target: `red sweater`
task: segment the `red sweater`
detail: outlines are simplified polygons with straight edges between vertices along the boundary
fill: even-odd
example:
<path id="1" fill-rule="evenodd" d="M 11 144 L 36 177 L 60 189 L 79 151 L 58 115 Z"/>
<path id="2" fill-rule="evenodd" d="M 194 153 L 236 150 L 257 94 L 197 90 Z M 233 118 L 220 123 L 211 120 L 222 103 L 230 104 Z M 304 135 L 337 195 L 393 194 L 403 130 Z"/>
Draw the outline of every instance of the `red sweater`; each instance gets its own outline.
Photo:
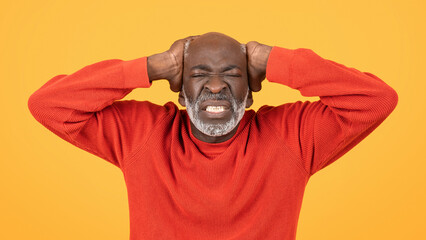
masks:
<path id="1" fill-rule="evenodd" d="M 321 100 L 289 103 L 278 106 L 263 106 L 257 111 L 247 110 L 234 137 L 222 143 L 208 143 L 200 141 L 192 135 L 187 112 L 179 109 L 172 101 L 161 106 L 145 101 L 118 101 L 136 88 L 147 88 L 151 86 L 147 74 L 146 57 L 125 61 L 117 59 L 106 60 L 89 65 L 70 75 L 58 75 L 52 78 L 31 96 L 28 103 L 29 108 L 34 117 L 49 130 L 70 143 L 112 163 L 122 170 L 127 188 L 130 214 L 130 240 L 150 239 L 209 240 L 295 240 L 298 219 L 305 187 L 311 175 L 325 167 L 343 155 L 378 127 L 397 105 L 398 95 L 393 89 L 376 76 L 320 57 L 310 49 L 290 49 L 273 47 L 267 65 L 267 79 L 271 82 L 283 84 L 300 91 L 303 96 L 319 96 Z"/>

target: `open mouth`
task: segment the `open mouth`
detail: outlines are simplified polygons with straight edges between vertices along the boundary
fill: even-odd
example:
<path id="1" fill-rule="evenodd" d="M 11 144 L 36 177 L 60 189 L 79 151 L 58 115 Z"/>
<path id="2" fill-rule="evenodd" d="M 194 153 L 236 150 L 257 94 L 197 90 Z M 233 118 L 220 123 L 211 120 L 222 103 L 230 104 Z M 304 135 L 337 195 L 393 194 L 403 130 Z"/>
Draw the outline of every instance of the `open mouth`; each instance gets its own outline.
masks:
<path id="1" fill-rule="evenodd" d="M 205 100 L 201 105 L 201 110 L 206 113 L 210 116 L 213 116 L 218 117 L 223 116 L 230 111 L 230 107 L 231 105 L 229 101 L 223 100 Z"/>
<path id="2" fill-rule="evenodd" d="M 206 111 L 210 113 L 220 113 L 226 111 L 224 110 L 228 110 L 228 108 L 224 106 L 207 106 L 205 110 Z"/>

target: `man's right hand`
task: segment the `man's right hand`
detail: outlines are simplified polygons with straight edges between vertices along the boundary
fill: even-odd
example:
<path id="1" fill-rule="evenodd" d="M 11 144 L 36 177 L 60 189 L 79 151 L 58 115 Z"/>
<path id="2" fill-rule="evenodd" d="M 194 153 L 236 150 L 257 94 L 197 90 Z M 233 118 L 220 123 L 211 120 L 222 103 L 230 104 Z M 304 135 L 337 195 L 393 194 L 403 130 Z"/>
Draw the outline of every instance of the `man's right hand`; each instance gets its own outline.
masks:
<path id="1" fill-rule="evenodd" d="M 184 48 L 185 42 L 188 40 L 192 41 L 194 39 L 199 36 L 190 36 L 185 38 L 177 40 L 171 45 L 170 49 L 162 53 L 157 54 L 147 57 L 147 69 L 150 82 L 151 81 L 162 79 L 168 80 L 170 85 L 170 89 L 175 92 L 180 92 L 182 85 L 183 66 Z"/>

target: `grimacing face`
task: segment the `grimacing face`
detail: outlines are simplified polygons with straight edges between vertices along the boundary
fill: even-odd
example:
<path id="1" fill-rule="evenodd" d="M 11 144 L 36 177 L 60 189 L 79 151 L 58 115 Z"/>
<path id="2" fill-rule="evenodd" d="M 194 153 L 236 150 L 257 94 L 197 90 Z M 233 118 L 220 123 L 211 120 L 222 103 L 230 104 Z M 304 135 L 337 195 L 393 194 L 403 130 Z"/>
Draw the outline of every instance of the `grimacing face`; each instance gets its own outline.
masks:
<path id="1" fill-rule="evenodd" d="M 246 54 L 242 49 L 239 42 L 225 35 L 217 33 L 207 33 L 192 41 L 188 47 L 184 58 L 183 81 L 183 85 L 182 90 L 179 95 L 179 103 L 186 108 L 192 124 L 193 133 L 199 138 L 203 138 L 207 141 L 222 141 L 214 138 L 218 137 L 224 140 L 228 139 L 234 135 L 237 129 L 239 123 L 244 114 L 246 107 L 250 107 L 253 101 L 251 93 L 248 83 Z"/>

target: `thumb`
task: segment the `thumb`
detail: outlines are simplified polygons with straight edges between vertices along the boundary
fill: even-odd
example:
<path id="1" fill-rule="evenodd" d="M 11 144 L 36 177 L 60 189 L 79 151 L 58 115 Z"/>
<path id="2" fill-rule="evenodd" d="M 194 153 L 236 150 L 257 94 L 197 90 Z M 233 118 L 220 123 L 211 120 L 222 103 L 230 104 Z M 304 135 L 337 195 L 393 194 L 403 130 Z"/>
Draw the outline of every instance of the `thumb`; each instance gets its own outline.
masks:
<path id="1" fill-rule="evenodd" d="M 171 79 L 169 81 L 170 88 L 173 92 L 177 92 L 181 91 L 182 85 L 182 72 L 180 72 L 180 73 L 176 75 Z"/>
<path id="2" fill-rule="evenodd" d="M 260 91 L 262 87 L 261 84 L 262 78 L 263 80 L 265 76 L 259 76 L 257 72 L 258 71 L 252 70 L 254 69 L 249 69 L 249 74 L 248 78 L 249 82 L 249 88 L 254 92 L 256 92 Z"/>

